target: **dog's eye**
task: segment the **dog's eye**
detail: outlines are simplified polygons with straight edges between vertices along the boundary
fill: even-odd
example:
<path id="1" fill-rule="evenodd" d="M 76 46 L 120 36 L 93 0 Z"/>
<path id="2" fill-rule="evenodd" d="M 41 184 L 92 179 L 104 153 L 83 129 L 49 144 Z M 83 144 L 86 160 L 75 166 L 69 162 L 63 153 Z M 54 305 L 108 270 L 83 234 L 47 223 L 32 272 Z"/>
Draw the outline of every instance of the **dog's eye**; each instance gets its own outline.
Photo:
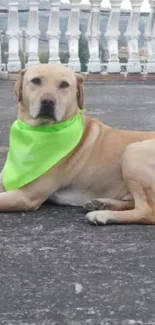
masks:
<path id="1" fill-rule="evenodd" d="M 66 88 L 70 87 L 69 86 L 68 82 L 64 81 L 62 81 L 59 86 L 60 89 Z"/>
<path id="2" fill-rule="evenodd" d="M 37 77 L 35 78 L 34 78 L 30 81 L 33 83 L 37 85 L 41 85 L 41 79 Z"/>

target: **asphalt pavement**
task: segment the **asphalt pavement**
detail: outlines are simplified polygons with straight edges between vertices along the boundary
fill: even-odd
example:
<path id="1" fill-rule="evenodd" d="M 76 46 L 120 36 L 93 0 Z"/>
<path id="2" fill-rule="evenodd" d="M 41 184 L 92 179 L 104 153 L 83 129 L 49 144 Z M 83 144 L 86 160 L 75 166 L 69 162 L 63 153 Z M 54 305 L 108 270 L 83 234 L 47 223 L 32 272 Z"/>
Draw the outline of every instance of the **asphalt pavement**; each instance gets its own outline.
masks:
<path id="1" fill-rule="evenodd" d="M 0 325 L 155 325 L 155 227 L 140 225 L 111 225 L 103 227 L 90 226 L 85 220 L 83 208 L 60 207 L 46 204 L 39 211 L 28 213 L 0 213 Z M 114 85 L 94 84 L 85 85 L 85 107 L 91 115 L 97 117 L 108 124 L 125 129 L 155 130 L 155 86 L 142 84 Z M 0 165 L 2 169 L 8 146 L 8 134 L 11 123 L 16 117 L 17 108 L 15 99 L 12 94 L 13 82 L 0 80 Z"/>

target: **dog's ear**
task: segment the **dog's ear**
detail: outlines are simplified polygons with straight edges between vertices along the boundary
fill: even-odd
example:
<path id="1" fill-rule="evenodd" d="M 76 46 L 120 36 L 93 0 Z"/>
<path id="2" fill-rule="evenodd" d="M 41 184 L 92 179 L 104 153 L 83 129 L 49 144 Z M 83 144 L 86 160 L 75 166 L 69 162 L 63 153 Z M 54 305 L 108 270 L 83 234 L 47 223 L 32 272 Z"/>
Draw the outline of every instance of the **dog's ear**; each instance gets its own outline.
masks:
<path id="1" fill-rule="evenodd" d="M 84 87 L 83 89 L 84 78 L 81 74 L 75 73 L 76 78 L 77 82 L 77 99 L 78 107 L 81 109 L 83 109 L 84 101 Z"/>
<path id="2" fill-rule="evenodd" d="M 21 102 L 22 98 L 22 88 L 24 75 L 27 70 L 28 69 L 24 69 L 22 70 L 21 70 L 17 80 L 15 84 L 14 90 L 14 94 L 17 96 L 18 100 L 18 102 Z"/>

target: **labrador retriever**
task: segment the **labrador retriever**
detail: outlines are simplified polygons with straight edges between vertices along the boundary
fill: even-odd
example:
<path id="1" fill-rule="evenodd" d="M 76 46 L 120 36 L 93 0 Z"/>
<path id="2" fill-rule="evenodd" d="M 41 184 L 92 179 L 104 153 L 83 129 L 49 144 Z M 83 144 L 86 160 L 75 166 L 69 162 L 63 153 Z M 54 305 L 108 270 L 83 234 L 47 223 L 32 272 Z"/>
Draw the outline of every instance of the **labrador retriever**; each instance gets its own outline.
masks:
<path id="1" fill-rule="evenodd" d="M 155 224 L 155 132 L 145 132 L 127 131 L 113 128 L 106 125 L 88 115 L 84 112 L 81 112 L 84 129 L 82 137 L 78 144 L 67 156 L 37 179 L 20 188 L 10 191 L 5 191 L 3 184 L 3 178 L 1 174 L 0 203 L 0 211 L 21 211 L 36 210 L 48 199 L 59 204 L 68 205 L 83 206 L 87 212 L 86 217 L 90 223 L 104 225 L 108 223 L 138 223 Z M 22 121 L 30 125 L 35 126 L 45 124 L 49 124 L 66 120 L 75 115 L 83 108 L 84 95 L 83 90 L 83 77 L 79 74 L 74 73 L 61 64 L 55 65 L 42 64 L 21 71 L 15 86 L 15 93 L 18 98 L 18 118 Z M 43 116 L 40 113 L 40 104 L 43 100 L 47 102 L 52 102 L 53 108 L 53 117 Z"/>

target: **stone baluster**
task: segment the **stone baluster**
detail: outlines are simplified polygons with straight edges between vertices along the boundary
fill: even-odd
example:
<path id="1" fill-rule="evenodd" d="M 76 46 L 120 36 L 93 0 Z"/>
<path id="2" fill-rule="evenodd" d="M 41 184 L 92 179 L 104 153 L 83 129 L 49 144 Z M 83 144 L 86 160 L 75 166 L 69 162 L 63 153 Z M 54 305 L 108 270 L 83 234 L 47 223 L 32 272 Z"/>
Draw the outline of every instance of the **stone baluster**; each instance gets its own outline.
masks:
<path id="1" fill-rule="evenodd" d="M 1 45 L 3 40 L 2 31 L 0 31 L 0 71 L 2 71 L 4 67 L 4 65 L 2 63 L 2 46 Z"/>
<path id="2" fill-rule="evenodd" d="M 8 74 L 6 70 L 6 64 L 4 63 L 2 63 L 2 47 L 1 47 L 3 40 L 4 36 L 2 32 L 2 30 L 0 30 L 0 79 L 6 79 L 8 75 Z"/>
<path id="3" fill-rule="evenodd" d="M 7 33 L 8 39 L 8 55 L 7 70 L 10 72 L 16 72 L 20 70 L 21 68 L 21 63 L 19 57 L 19 40 L 20 34 L 19 23 L 18 4 L 19 6 L 18 0 L 10 0 L 8 4 L 8 25 L 6 35 Z"/>
<path id="4" fill-rule="evenodd" d="M 68 39 L 69 51 L 69 58 L 68 67 L 75 72 L 80 72 L 81 68 L 81 66 L 79 58 L 79 42 L 80 32 L 79 28 L 80 20 L 80 6 L 81 0 L 71 0 L 71 8 L 66 35 Z"/>
<path id="5" fill-rule="evenodd" d="M 125 35 L 127 38 L 128 45 L 128 49 L 129 57 L 127 65 L 127 72 L 130 73 L 140 73 L 141 71 L 141 67 L 139 55 L 139 51 L 138 40 L 140 33 L 139 29 L 140 11 L 142 0 L 131 0 L 132 10 L 129 17 L 127 29 L 125 33 Z"/>
<path id="6" fill-rule="evenodd" d="M 26 65 L 28 67 L 38 64 L 40 62 L 39 59 L 38 53 L 39 47 L 39 38 L 40 34 L 39 25 L 38 4 L 39 6 L 38 0 L 29 0 L 29 12 L 28 27 L 26 31 L 26 36 L 28 39 L 27 45 L 28 49 L 28 61 Z"/>
<path id="7" fill-rule="evenodd" d="M 101 64 L 99 56 L 99 42 L 101 33 L 100 32 L 100 8 L 101 0 L 90 0 L 91 4 L 91 10 L 88 22 L 88 26 L 87 30 L 86 35 L 88 41 L 89 55 L 89 61 L 87 66 L 88 68 L 88 72 L 92 73 L 99 72 L 97 73 L 101 72 Z"/>
<path id="8" fill-rule="evenodd" d="M 51 6 L 49 20 L 48 29 L 46 34 L 48 39 L 49 39 L 49 63 L 60 63 L 59 52 L 59 47 L 60 29 L 59 16 L 60 4 L 60 0 L 54 0 L 51 2 Z"/>
<path id="9" fill-rule="evenodd" d="M 152 0 L 150 3 L 150 13 L 147 22 L 145 30 L 145 37 L 147 44 L 148 59 L 146 67 L 147 72 L 150 73 L 155 73 L 155 1 Z"/>
<path id="10" fill-rule="evenodd" d="M 107 68 L 107 72 L 110 73 L 120 73 L 119 50 L 118 52 L 118 41 L 120 34 L 119 29 L 120 9 L 121 4 L 121 0 L 111 0 L 111 11 L 110 13 L 106 31 L 105 36 L 107 40 L 107 41 L 109 56 Z"/>

